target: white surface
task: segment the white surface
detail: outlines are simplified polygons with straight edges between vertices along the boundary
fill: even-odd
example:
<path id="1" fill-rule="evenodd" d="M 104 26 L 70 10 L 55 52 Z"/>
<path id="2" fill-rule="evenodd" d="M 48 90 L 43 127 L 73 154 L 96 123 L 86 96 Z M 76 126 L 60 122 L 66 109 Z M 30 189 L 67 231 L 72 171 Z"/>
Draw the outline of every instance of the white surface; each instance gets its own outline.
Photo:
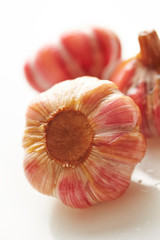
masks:
<path id="1" fill-rule="evenodd" d="M 22 165 L 23 159 L 23 150 L 21 146 L 21 141 L 24 125 L 24 118 L 26 107 L 29 102 L 36 94 L 28 85 L 25 80 L 23 73 L 23 65 L 27 57 L 33 54 L 38 48 L 44 44 L 52 42 L 62 33 L 69 30 L 92 25 L 104 26 L 113 30 L 119 35 L 123 46 L 123 56 L 126 58 L 134 55 L 139 51 L 137 36 L 140 31 L 155 28 L 160 36 L 160 20 L 159 13 L 160 5 L 159 1 L 126 1 L 104 0 L 58 1 L 13 0 L 15 1 L 0 0 L 0 79 L 1 83 L 0 98 L 0 188 L 0 239 L 5 240 L 37 240 L 77 240 L 81 239 L 86 240 L 100 240 L 104 239 L 115 240 L 159 240 L 160 231 L 159 227 L 160 217 L 160 140 L 151 140 L 148 145 L 147 155 L 143 161 L 136 169 L 133 176 L 133 182 L 128 190 L 121 198 L 109 203 L 105 203 L 83 210 L 75 210 L 62 205 L 59 201 L 42 195 L 35 191 L 28 183 L 24 176 Z M 139 184 L 138 180 L 143 180 Z"/>

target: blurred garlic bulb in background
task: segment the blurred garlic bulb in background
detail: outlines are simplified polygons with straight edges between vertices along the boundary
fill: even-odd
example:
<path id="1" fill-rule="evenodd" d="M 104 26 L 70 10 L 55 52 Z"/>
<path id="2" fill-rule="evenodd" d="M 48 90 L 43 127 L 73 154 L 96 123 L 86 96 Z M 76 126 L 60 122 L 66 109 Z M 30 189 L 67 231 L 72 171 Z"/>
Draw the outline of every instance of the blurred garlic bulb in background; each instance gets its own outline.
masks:
<path id="1" fill-rule="evenodd" d="M 112 31 L 103 29 L 98 27 L 96 28 L 88 29 L 88 31 L 74 31 L 67 34 L 62 35 L 60 39 L 58 44 L 53 45 L 44 47 L 38 52 L 33 61 L 27 61 L 24 68 L 26 78 L 32 87 L 38 91 L 41 92 L 46 90 L 52 86 L 57 83 L 65 80 L 87 75 L 102 78 L 105 71 L 105 76 L 107 79 L 115 66 L 120 59 L 121 55 L 121 49 L 120 42 L 117 36 Z"/>

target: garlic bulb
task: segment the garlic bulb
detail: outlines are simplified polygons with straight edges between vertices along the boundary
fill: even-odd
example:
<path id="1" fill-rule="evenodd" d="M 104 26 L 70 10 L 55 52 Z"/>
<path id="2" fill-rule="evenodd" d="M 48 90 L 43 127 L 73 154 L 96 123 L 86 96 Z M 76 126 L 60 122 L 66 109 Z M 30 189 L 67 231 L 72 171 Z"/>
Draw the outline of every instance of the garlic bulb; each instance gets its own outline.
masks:
<path id="1" fill-rule="evenodd" d="M 23 140 L 23 145 L 25 150 L 24 169 L 27 179 L 39 192 L 56 197 L 68 206 L 76 208 L 85 208 L 97 203 L 115 199 L 120 196 L 128 188 L 135 165 L 142 160 L 146 149 L 146 144 L 143 135 L 139 132 L 140 118 L 140 113 L 138 108 L 132 99 L 122 94 L 114 83 L 106 80 L 99 81 L 97 78 L 89 77 L 83 77 L 73 80 L 65 81 L 55 85 L 45 92 L 38 95 L 28 107 L 26 115 L 26 127 Z"/>
<path id="2" fill-rule="evenodd" d="M 109 30 L 104 29 L 96 27 L 96 28 L 89 29 L 86 31 L 83 30 L 79 31 L 75 31 L 62 35 L 58 43 L 50 46 L 43 47 L 36 55 L 32 61 L 27 61 L 24 68 L 26 78 L 32 87 L 38 91 L 41 92 L 46 90 L 55 84 L 62 81 L 86 75 L 91 76 L 102 78 L 105 71 L 105 76 L 108 80 L 108 77 L 117 63 L 120 59 L 121 55 L 121 49 L 120 42 L 116 34 Z"/>
<path id="3" fill-rule="evenodd" d="M 132 98 L 139 107 L 141 111 L 142 119 L 142 128 L 143 132 L 146 137 L 151 137 L 160 136 L 160 40 L 156 32 L 154 30 L 150 31 L 145 31 L 140 33 L 139 35 L 140 53 L 134 57 L 126 61 L 121 62 L 116 68 L 111 76 L 111 80 L 117 84 L 122 92 Z"/>

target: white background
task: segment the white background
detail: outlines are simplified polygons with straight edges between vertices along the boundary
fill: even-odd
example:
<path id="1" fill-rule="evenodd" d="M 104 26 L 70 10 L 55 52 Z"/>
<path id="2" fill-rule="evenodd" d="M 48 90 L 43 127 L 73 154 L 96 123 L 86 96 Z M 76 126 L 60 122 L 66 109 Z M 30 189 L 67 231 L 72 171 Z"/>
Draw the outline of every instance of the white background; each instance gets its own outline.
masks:
<path id="1" fill-rule="evenodd" d="M 65 206 L 57 200 L 50 197 L 44 196 L 37 192 L 30 186 L 25 178 L 23 170 L 23 150 L 21 144 L 25 121 L 25 115 L 26 107 L 33 97 L 37 94 L 28 84 L 25 80 L 23 72 L 23 66 L 26 59 L 34 54 L 38 48 L 45 44 L 54 42 L 62 33 L 72 29 L 83 28 L 94 26 L 102 26 L 111 29 L 117 33 L 122 43 L 124 58 L 131 57 L 138 53 L 139 49 L 137 38 L 139 32 L 145 30 L 156 29 L 160 37 L 160 2 L 155 0 L 149 1 L 131 1 L 84 0 L 74 1 L 66 0 L 62 1 L 48 0 L 41 1 L 31 0 L 0 0 L 0 104 L 0 239 L 5 240 L 62 240 L 73 239 L 77 240 L 81 239 L 86 240 L 145 240 L 158 240 L 160 233 L 159 225 L 160 219 L 160 140 L 149 140 L 147 153 L 142 163 L 136 169 L 133 176 L 133 180 L 128 190 L 121 198 L 109 203 L 105 203 L 83 210 L 72 209 Z M 138 180 L 143 180 L 139 184 Z"/>

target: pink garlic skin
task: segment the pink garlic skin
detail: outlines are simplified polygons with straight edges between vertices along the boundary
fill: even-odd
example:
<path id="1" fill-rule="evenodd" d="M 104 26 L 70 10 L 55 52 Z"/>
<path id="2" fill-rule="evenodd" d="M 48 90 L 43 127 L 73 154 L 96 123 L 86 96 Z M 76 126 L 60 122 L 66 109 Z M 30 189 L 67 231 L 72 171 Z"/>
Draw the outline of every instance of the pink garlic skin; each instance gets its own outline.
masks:
<path id="1" fill-rule="evenodd" d="M 140 109 L 142 117 L 142 130 L 144 134 L 147 138 L 160 136 L 160 40 L 155 30 L 150 31 L 145 31 L 139 34 L 140 53 L 134 57 L 126 61 L 119 63 L 112 74 L 110 80 L 117 84 L 120 90 L 125 94 L 133 99 Z"/>
<path id="2" fill-rule="evenodd" d="M 23 145 L 25 150 L 24 167 L 25 175 L 32 186 L 40 192 L 44 194 L 53 196 L 59 199 L 66 205 L 75 208 L 85 208 L 101 202 L 109 201 L 120 197 L 127 189 L 131 180 L 132 173 L 137 163 L 141 162 L 146 150 L 146 143 L 142 134 L 139 130 L 140 122 L 141 118 L 139 109 L 131 98 L 124 95 L 120 92 L 115 84 L 109 81 L 90 77 L 83 77 L 73 80 L 63 81 L 37 96 L 28 107 L 26 114 L 26 126 L 23 141 Z M 76 165 L 65 163 L 61 164 L 54 159 L 50 157 L 47 150 L 45 136 L 45 127 L 48 123 L 48 120 L 60 109 L 70 109 L 81 112 L 89 122 L 93 130 L 93 138 L 90 152 L 83 161 Z M 63 127 L 68 124 L 66 121 Z M 73 128 L 70 131 L 74 133 Z"/>
<path id="3" fill-rule="evenodd" d="M 139 61 L 134 59 L 130 59 L 132 60 L 121 63 L 117 68 L 111 77 L 111 80 L 117 84 L 122 92 L 133 99 L 136 104 L 137 104 L 141 111 L 142 117 L 142 130 L 144 135 L 149 138 L 156 136 L 160 136 L 160 79 L 159 75 L 155 69 L 151 69 L 144 65 Z"/>
<path id="4" fill-rule="evenodd" d="M 24 67 L 24 70 L 26 78 L 32 87 L 36 90 L 40 92 L 44 91 L 48 89 L 55 84 L 62 81 L 69 79 L 73 79 L 77 77 L 84 76 L 92 76 L 97 77 L 101 79 L 108 79 L 108 78 L 116 64 L 118 63 L 121 57 L 121 49 L 120 42 L 118 38 L 112 31 L 99 28 L 94 28 L 87 32 L 83 31 L 72 32 L 64 35 L 60 38 L 59 44 L 51 46 L 47 46 L 43 48 L 38 52 L 33 61 L 28 60 Z"/>

